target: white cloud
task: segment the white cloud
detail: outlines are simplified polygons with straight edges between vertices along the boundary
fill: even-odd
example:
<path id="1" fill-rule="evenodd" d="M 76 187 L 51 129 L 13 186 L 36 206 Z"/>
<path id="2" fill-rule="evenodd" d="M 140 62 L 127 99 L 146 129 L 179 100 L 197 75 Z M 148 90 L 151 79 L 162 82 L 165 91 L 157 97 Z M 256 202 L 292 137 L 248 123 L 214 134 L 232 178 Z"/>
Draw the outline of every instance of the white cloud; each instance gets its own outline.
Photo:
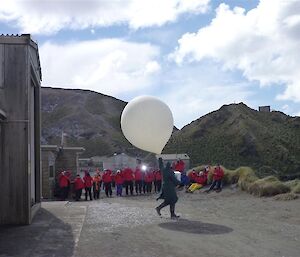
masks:
<path id="1" fill-rule="evenodd" d="M 220 72 L 217 66 L 206 63 L 204 64 L 194 64 L 186 65 L 183 67 L 171 67 L 170 70 L 164 70 L 164 75 L 161 79 L 161 86 L 159 89 L 155 88 L 155 93 L 170 106 L 174 116 L 175 124 L 178 128 L 180 128 L 194 120 L 214 110 L 216 110 L 225 104 L 244 102 L 245 104 L 254 105 L 249 100 L 253 93 L 251 87 L 246 83 L 242 83 L 234 80 L 231 74 Z"/>
<path id="2" fill-rule="evenodd" d="M 112 1 L 102 0 L 48 0 L 44 1 L 38 0 L 10 0 L 0 4 L 0 21 L 11 22 L 16 23 L 22 32 L 27 33 L 52 34 L 64 28 L 79 29 L 83 29 L 92 27 L 109 26 L 123 23 L 127 24 L 134 29 L 153 26 L 160 26 L 168 22 L 174 22 L 182 13 L 203 13 L 207 11 L 210 0 L 150 0 L 116 0 Z"/>
<path id="3" fill-rule="evenodd" d="M 208 58 L 222 64 L 225 70 L 237 69 L 241 70 L 246 78 L 251 81 L 255 80 L 259 81 L 262 86 L 268 86 L 276 84 L 282 84 L 286 85 L 286 89 L 283 94 L 277 96 L 277 99 L 284 100 L 292 100 L 296 102 L 300 102 L 300 14 L 300 2 L 296 0 L 290 0 L 286 1 L 278 0 L 261 0 L 258 6 L 246 13 L 244 9 L 236 7 L 231 10 L 227 4 L 221 4 L 216 11 L 216 16 L 207 27 L 200 28 L 197 33 L 186 33 L 179 40 L 179 45 L 175 51 L 170 57 L 178 63 L 201 61 Z"/>
<path id="4" fill-rule="evenodd" d="M 48 42 L 40 46 L 40 53 L 43 76 L 43 80 L 42 84 L 45 86 L 88 89 L 115 96 L 121 93 L 146 88 L 152 85 L 155 78 L 155 73 L 161 69 L 157 61 L 160 54 L 160 49 L 153 45 L 129 42 L 119 39 L 107 39 L 103 40 L 99 40 L 76 42 L 60 45 Z"/>

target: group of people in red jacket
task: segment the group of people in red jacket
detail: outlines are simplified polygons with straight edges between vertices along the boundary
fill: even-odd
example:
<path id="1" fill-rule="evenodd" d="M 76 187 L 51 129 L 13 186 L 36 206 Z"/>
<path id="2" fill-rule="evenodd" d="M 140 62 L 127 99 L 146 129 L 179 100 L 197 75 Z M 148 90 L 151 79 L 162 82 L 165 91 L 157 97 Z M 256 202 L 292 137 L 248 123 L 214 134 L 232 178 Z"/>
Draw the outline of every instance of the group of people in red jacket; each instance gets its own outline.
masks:
<path id="1" fill-rule="evenodd" d="M 195 192 L 194 191 L 199 189 L 206 185 L 208 180 L 208 174 L 210 170 L 209 166 L 206 166 L 203 171 L 201 171 L 198 173 L 194 170 L 188 174 L 189 182 L 189 187 L 187 187 L 187 191 L 185 192 L 191 193 Z M 216 192 L 220 192 L 222 189 L 222 180 L 224 176 L 224 172 L 222 168 L 218 163 L 217 165 L 213 170 L 212 177 L 213 181 L 209 188 L 210 189 L 205 190 L 206 193 L 208 193 L 216 187 Z"/>
<path id="2" fill-rule="evenodd" d="M 101 172 L 97 169 L 94 176 L 92 176 L 86 171 L 83 179 L 78 174 L 72 183 L 74 183 L 75 199 L 77 201 L 81 199 L 82 191 L 85 188 L 85 200 L 99 199 L 102 186 L 107 197 L 111 197 L 113 193 L 112 188 L 116 187 L 116 196 L 123 196 L 123 188 L 125 188 L 126 195 L 133 195 L 135 190 L 135 195 L 151 193 L 154 185 L 154 192 L 157 193 L 161 191 L 162 183 L 162 175 L 160 170 L 154 170 L 142 171 L 140 165 L 134 170 L 128 167 L 124 169 L 113 172 L 111 170 L 107 169 Z M 186 192 L 192 193 L 206 185 L 208 176 L 209 169 L 208 165 L 202 172 L 197 173 L 197 172 L 193 170 L 187 175 L 184 171 L 184 162 L 179 160 L 172 164 L 172 169 L 181 172 L 181 184 L 186 186 Z M 216 191 L 220 193 L 222 186 L 222 180 L 224 176 L 224 172 L 219 164 L 213 169 L 213 181 L 210 187 L 204 192 L 208 193 L 216 187 Z M 62 172 L 59 177 L 59 184 L 61 191 L 61 200 L 65 200 L 68 196 L 71 182 L 70 178 L 71 172 Z"/>
<path id="3" fill-rule="evenodd" d="M 133 170 L 127 166 L 127 168 L 113 172 L 111 170 L 107 169 L 102 172 L 96 169 L 95 175 L 91 176 L 89 172 L 86 171 L 84 176 L 82 179 L 78 174 L 72 183 L 74 183 L 75 199 L 77 201 L 81 199 L 82 191 L 85 188 L 85 200 L 99 199 L 101 188 L 102 186 L 107 197 L 112 197 L 112 188 L 116 187 L 116 196 L 123 196 L 123 188 L 125 188 L 126 195 L 133 195 L 135 190 L 136 195 L 141 194 L 151 193 L 154 185 L 154 192 L 160 192 L 162 184 L 162 176 L 160 170 L 156 170 L 142 171 L 140 166 Z M 61 200 L 65 200 L 69 193 L 70 183 L 71 185 L 70 177 L 65 174 L 63 171 L 59 176 L 59 185 L 61 189 Z"/>

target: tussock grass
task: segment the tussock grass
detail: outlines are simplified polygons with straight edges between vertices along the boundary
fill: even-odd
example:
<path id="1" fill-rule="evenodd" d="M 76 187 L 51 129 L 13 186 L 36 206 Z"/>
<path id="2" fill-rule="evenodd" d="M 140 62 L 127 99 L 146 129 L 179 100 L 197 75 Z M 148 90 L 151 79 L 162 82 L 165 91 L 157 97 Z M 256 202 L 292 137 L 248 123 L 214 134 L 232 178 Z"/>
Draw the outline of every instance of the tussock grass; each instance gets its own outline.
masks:
<path id="1" fill-rule="evenodd" d="M 294 179 L 296 180 L 291 180 L 284 183 L 286 185 L 290 187 L 292 193 L 299 194 L 300 194 L 300 180 L 298 179 Z"/>
<path id="2" fill-rule="evenodd" d="M 282 194 L 290 192 L 290 187 L 286 185 L 275 177 L 273 176 L 270 176 L 263 178 L 255 181 L 251 184 L 248 191 L 252 194 L 260 197 L 265 196 L 273 196 L 278 194 Z"/>
<path id="3" fill-rule="evenodd" d="M 280 181 L 277 177 L 273 176 L 268 176 L 264 178 L 260 179 L 255 174 L 254 170 L 249 167 L 240 167 L 234 170 L 226 169 L 225 167 L 221 167 L 224 169 L 224 175 L 223 184 L 226 185 L 237 184 L 242 190 L 259 197 L 281 195 L 277 199 L 296 199 L 295 194 L 300 193 L 300 180 L 296 179 L 296 180 L 284 182 Z M 208 175 L 208 183 L 212 182 L 212 176 L 215 166 L 211 166 L 210 171 Z M 196 172 L 203 170 L 205 166 L 201 165 L 194 168 Z"/>
<path id="4" fill-rule="evenodd" d="M 279 200 L 284 201 L 294 200 L 298 198 L 298 195 L 294 193 L 286 193 L 284 194 L 279 194 L 275 196 L 274 197 L 275 200 Z"/>

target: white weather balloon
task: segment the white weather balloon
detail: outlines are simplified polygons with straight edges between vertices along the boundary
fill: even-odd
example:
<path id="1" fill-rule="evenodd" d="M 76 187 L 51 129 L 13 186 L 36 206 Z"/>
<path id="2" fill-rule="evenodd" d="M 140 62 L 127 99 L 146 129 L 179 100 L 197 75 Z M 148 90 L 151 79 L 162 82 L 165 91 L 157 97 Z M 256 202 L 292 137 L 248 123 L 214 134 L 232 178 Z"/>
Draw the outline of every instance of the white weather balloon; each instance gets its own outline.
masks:
<path id="1" fill-rule="evenodd" d="M 121 127 L 124 135 L 130 143 L 139 148 L 159 155 L 172 134 L 173 126 L 173 119 L 172 112 L 166 104 L 157 98 L 150 96 L 140 96 L 135 98 L 127 104 L 122 113 L 121 120 Z"/>

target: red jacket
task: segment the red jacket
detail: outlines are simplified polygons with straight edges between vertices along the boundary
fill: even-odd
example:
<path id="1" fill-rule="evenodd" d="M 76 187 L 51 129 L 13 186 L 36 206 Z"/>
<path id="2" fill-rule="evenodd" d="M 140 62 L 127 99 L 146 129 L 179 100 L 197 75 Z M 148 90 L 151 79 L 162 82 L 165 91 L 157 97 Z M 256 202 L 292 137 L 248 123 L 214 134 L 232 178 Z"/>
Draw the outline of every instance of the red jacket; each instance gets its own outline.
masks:
<path id="1" fill-rule="evenodd" d="M 176 164 L 175 165 L 175 170 L 178 171 L 183 172 L 185 167 L 185 163 L 181 160 L 179 162 L 178 160 Z"/>
<path id="2" fill-rule="evenodd" d="M 196 172 L 193 171 L 189 173 L 188 176 L 190 180 L 195 181 L 196 176 L 197 176 Z"/>
<path id="3" fill-rule="evenodd" d="M 153 180 L 153 176 L 152 172 L 149 172 L 145 174 L 144 181 L 147 183 L 151 183 Z"/>
<path id="4" fill-rule="evenodd" d="M 155 173 L 155 180 L 157 181 L 161 181 L 162 179 L 162 175 L 160 170 L 157 170 Z"/>
<path id="5" fill-rule="evenodd" d="M 112 182 L 115 182 L 115 176 L 117 176 L 113 173 L 111 173 L 111 176 Z"/>
<path id="6" fill-rule="evenodd" d="M 121 173 L 117 173 L 115 176 L 115 181 L 116 185 L 120 185 L 124 183 L 124 181 L 123 177 Z"/>
<path id="7" fill-rule="evenodd" d="M 108 169 L 103 175 L 102 177 L 102 181 L 105 183 L 113 182 L 112 181 L 111 173 Z"/>
<path id="8" fill-rule="evenodd" d="M 85 175 L 83 179 L 84 181 L 85 187 L 92 187 L 93 183 L 93 178 L 89 175 Z"/>
<path id="9" fill-rule="evenodd" d="M 85 186 L 83 180 L 82 181 L 81 177 L 76 177 L 74 181 L 74 184 L 75 190 L 83 189 Z"/>
<path id="10" fill-rule="evenodd" d="M 66 187 L 69 185 L 70 181 L 68 177 L 66 175 L 62 174 L 59 176 L 59 185 L 61 188 Z"/>
<path id="11" fill-rule="evenodd" d="M 134 175 L 132 169 L 128 168 L 125 168 L 123 172 L 123 176 L 125 181 L 130 181 L 134 180 Z"/>
<path id="12" fill-rule="evenodd" d="M 134 175 L 136 181 L 141 181 L 142 179 L 142 175 L 143 175 L 141 170 L 138 168 L 136 168 Z"/>
<path id="13" fill-rule="evenodd" d="M 150 173 L 149 171 L 149 176 L 150 182 L 153 182 L 155 178 L 155 174 L 151 171 Z"/>
<path id="14" fill-rule="evenodd" d="M 213 180 L 219 180 L 223 178 L 224 176 L 224 172 L 222 168 L 220 167 L 216 167 L 214 170 L 213 176 Z"/>
<path id="15" fill-rule="evenodd" d="M 199 184 L 204 185 L 206 184 L 207 178 L 205 175 L 200 175 L 196 176 L 194 180 L 195 180 L 195 182 Z"/>

